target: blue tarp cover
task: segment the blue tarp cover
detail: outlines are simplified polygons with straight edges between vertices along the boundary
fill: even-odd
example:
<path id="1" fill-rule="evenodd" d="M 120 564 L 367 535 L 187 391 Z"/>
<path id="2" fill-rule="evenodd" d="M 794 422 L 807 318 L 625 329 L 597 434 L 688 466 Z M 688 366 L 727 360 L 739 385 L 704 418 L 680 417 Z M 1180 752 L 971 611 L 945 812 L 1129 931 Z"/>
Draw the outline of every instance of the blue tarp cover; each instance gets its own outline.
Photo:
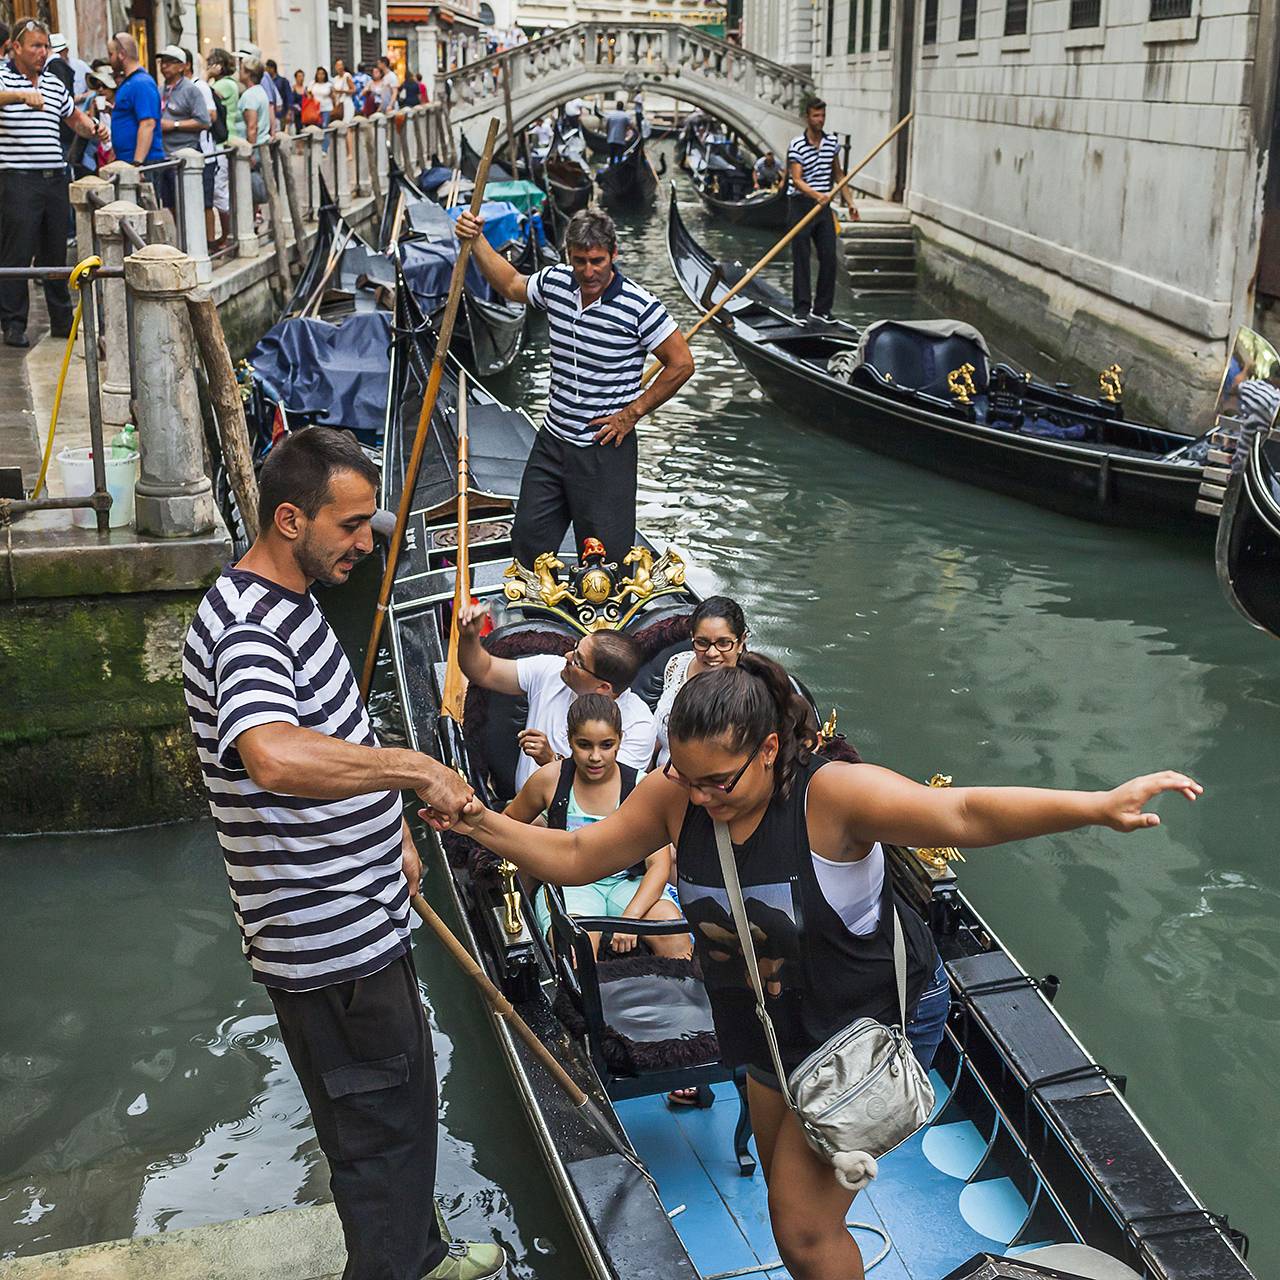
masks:
<path id="1" fill-rule="evenodd" d="M 484 233 L 486 239 L 496 250 L 512 240 L 519 240 L 523 238 L 520 211 L 512 204 L 506 201 L 486 201 L 482 203 L 480 215 L 484 220 Z M 466 206 L 458 205 L 448 211 L 451 217 L 455 220 L 466 210 Z"/>
<path id="2" fill-rule="evenodd" d="M 401 246 L 401 259 L 405 278 L 416 300 L 429 313 L 444 302 L 448 294 L 449 284 L 457 253 L 457 242 L 453 240 L 433 242 L 406 239 Z M 465 281 L 468 291 L 474 296 L 485 302 L 492 297 L 491 289 L 472 257 L 468 263 Z"/>
<path id="3" fill-rule="evenodd" d="M 382 431 L 389 389 L 390 313 L 383 311 L 354 313 L 337 325 L 315 318 L 290 318 L 277 323 L 261 339 L 248 358 L 268 393 L 292 413 L 305 414 L 318 424 L 374 432 Z"/>

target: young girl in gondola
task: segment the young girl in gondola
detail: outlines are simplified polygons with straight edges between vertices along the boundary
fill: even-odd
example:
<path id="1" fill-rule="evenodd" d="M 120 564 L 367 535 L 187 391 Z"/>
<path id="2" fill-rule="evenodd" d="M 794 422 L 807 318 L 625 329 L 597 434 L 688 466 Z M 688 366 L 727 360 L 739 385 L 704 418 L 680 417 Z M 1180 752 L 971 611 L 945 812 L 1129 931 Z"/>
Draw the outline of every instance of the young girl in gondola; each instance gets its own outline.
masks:
<path id="1" fill-rule="evenodd" d="M 553 761 L 535 771 L 506 809 L 504 815 L 527 825 L 542 819 L 552 829 L 573 832 L 597 822 L 615 811 L 633 790 L 641 773 L 617 760 L 622 738 L 622 719 L 617 700 L 601 694 L 584 694 L 575 699 L 568 710 L 569 759 Z M 665 841 L 658 850 L 587 885 L 571 886 L 563 892 L 564 904 L 569 916 L 630 918 L 640 920 L 676 920 L 681 912 L 669 881 L 670 849 Z M 657 955 L 686 959 L 692 954 L 689 936 L 681 934 L 652 936 L 645 941 Z M 537 922 L 545 935 L 550 930 L 550 914 L 546 902 L 547 888 L 541 888 L 535 899 Z M 637 940 L 635 934 L 615 933 L 610 944 L 615 954 L 634 950 Z M 592 945 L 598 952 L 602 935 L 591 933 Z"/>
<path id="2" fill-rule="evenodd" d="M 891 943 L 893 893 L 879 841 L 923 847 L 983 847 L 1097 824 L 1127 833 L 1159 824 L 1144 806 L 1170 790 L 1193 801 L 1203 789 L 1183 773 L 1163 772 L 1135 778 L 1105 793 L 1014 787 L 929 788 L 872 764 L 825 763 L 815 755 L 817 728 L 809 705 L 794 692 L 783 669 L 759 655 L 746 652 L 735 666 L 688 681 L 675 700 L 669 724 L 671 760 L 666 769 L 647 776 L 613 815 L 573 831 L 537 830 L 510 821 L 473 800 L 455 827 L 543 880 L 573 885 L 616 873 L 669 840 L 677 849 L 681 903 L 692 926 L 725 1063 L 747 1066 L 751 1119 L 768 1187 L 772 1229 L 784 1263 L 795 1280 L 862 1280 L 862 1258 L 845 1224 L 853 1196 L 809 1145 L 778 1089 L 732 928 L 712 823 L 728 825 L 769 1003 L 787 1071 L 858 1016 L 897 1021 Z M 929 932 L 913 911 L 899 907 L 908 943 L 908 1032 L 917 1055 L 926 1065 L 942 1034 L 938 1019 L 921 1015 L 938 960 Z"/>

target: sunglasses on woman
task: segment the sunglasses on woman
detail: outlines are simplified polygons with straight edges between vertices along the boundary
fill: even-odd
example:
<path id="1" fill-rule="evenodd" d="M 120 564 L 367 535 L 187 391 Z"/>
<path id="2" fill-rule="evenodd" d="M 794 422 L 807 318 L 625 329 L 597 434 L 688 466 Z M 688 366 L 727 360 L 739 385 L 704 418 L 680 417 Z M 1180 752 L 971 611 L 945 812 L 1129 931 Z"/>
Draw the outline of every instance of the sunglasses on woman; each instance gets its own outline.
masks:
<path id="1" fill-rule="evenodd" d="M 765 739 L 760 741 L 740 768 L 726 782 L 701 782 L 688 779 L 674 769 L 672 762 L 669 760 L 662 770 L 665 777 L 675 781 L 687 789 L 722 794 L 730 794 L 738 784 L 752 762 L 756 758 L 764 744 Z"/>
<path id="2" fill-rule="evenodd" d="M 726 654 L 742 642 L 738 638 L 722 636 L 712 640 L 701 637 L 697 637 L 692 640 L 692 647 L 696 652 L 704 654 L 708 652 L 713 648 L 719 653 Z"/>

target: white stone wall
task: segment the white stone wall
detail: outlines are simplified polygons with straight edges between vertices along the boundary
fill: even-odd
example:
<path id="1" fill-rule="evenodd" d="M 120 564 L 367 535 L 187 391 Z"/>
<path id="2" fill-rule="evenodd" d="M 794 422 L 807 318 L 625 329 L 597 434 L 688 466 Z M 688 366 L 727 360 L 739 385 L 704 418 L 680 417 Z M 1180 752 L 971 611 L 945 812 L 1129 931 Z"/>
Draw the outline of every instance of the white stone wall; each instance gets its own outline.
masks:
<path id="1" fill-rule="evenodd" d="M 813 35 L 819 4 L 826 0 L 743 0 L 742 39 L 744 47 L 772 60 L 808 73 L 812 72 L 814 57 Z"/>

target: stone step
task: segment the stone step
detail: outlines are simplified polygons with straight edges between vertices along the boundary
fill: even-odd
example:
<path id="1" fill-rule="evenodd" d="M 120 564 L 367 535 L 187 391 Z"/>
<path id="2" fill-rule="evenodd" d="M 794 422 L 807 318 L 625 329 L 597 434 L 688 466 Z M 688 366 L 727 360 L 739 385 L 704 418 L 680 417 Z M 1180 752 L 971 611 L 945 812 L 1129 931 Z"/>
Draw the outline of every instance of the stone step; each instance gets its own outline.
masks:
<path id="1" fill-rule="evenodd" d="M 915 254 L 914 241 L 893 239 L 888 240 L 866 238 L 848 241 L 844 248 L 846 260 L 850 262 L 860 258 L 877 259 L 884 258 L 914 260 Z"/>
<path id="2" fill-rule="evenodd" d="M 1225 487 L 1229 482 L 1232 474 L 1229 467 L 1206 466 L 1203 471 L 1203 483 L 1210 483 Z"/>
<path id="3" fill-rule="evenodd" d="M 852 241 L 867 239 L 880 239 L 914 243 L 914 230 L 910 225 L 869 221 L 865 220 L 850 222 L 842 220 L 840 234 L 842 239 Z"/>
<path id="4" fill-rule="evenodd" d="M 1222 507 L 1220 502 L 1212 501 L 1206 498 L 1202 497 L 1197 499 L 1195 506 L 1196 513 L 1206 515 L 1215 518 L 1221 517 Z"/>
<path id="5" fill-rule="evenodd" d="M 910 211 L 900 204 L 871 198 L 854 198 L 862 222 L 869 222 L 895 224 L 909 224 L 911 217 Z"/>
<path id="6" fill-rule="evenodd" d="M 1234 458 L 1233 452 L 1226 450 L 1214 448 L 1210 448 L 1207 452 L 1207 461 L 1212 465 L 1230 467 Z"/>
<path id="7" fill-rule="evenodd" d="M 849 271 L 849 284 L 852 289 L 859 292 L 877 291 L 882 292 L 908 292 L 914 290 L 916 283 L 915 270 L 907 271 L 888 270 L 880 271 Z"/>

